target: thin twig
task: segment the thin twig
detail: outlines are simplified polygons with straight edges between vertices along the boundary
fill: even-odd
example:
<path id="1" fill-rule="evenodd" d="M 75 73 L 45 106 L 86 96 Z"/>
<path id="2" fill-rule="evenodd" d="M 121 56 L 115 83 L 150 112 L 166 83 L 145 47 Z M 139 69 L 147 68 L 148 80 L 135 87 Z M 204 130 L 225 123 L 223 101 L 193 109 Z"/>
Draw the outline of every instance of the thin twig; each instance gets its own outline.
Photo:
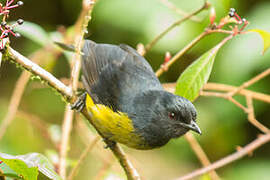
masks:
<path id="1" fill-rule="evenodd" d="M 26 71 L 23 71 L 16 83 L 14 90 L 11 97 L 10 103 L 8 109 L 8 111 L 1 124 L 0 129 L 0 140 L 1 140 L 5 133 L 9 125 L 12 121 L 14 118 L 16 113 L 26 86 L 32 74 Z M 34 62 L 38 62 L 40 54 L 44 49 L 45 48 L 43 48 L 30 55 Z M 1 55 L 2 57 L 2 53 L 0 53 Z"/>
<path id="2" fill-rule="evenodd" d="M 254 99 L 268 103 L 270 103 L 270 95 L 268 95 L 261 93 L 256 92 L 249 90 L 242 89 L 236 93 L 244 96 L 249 95 Z M 205 90 L 213 90 L 226 92 L 235 91 L 238 87 L 233 86 L 229 85 L 222 84 L 216 83 L 208 83 L 202 88 Z"/>
<path id="3" fill-rule="evenodd" d="M 203 6 L 201 7 L 197 10 L 192 13 L 191 13 L 188 15 L 178 20 L 172 24 L 166 29 L 155 38 L 155 39 L 145 46 L 145 50 L 143 55 L 145 55 L 158 41 L 170 31 L 174 28 L 179 25 L 186 20 L 202 11 L 202 10 L 207 9 L 209 5 L 208 4 L 207 2 L 204 2 Z"/>
<path id="4" fill-rule="evenodd" d="M 270 141 L 270 134 L 265 134 L 267 135 L 260 135 L 259 137 L 249 144 L 242 148 L 238 151 L 232 154 L 227 156 L 224 158 L 220 160 L 215 162 L 208 166 L 194 171 L 189 174 L 188 174 L 177 179 L 178 180 L 185 180 L 192 179 L 196 177 L 218 168 L 223 167 L 228 164 L 237 160 L 248 154 L 249 154 L 259 147 L 266 143 Z"/>
<path id="5" fill-rule="evenodd" d="M 87 121 L 85 121 L 79 114 L 77 118 L 76 116 L 76 131 L 78 134 L 84 145 L 86 146 L 95 139 L 96 135 L 91 131 L 90 127 L 88 127 Z M 107 158 L 106 154 L 110 155 L 110 156 L 114 156 L 111 152 L 104 148 L 104 144 L 102 143 L 105 141 L 101 141 L 103 142 L 98 143 L 93 151 L 95 150 L 95 155 L 100 159 L 101 159 L 100 161 L 105 163 L 109 163 L 109 156 Z"/>
<path id="6" fill-rule="evenodd" d="M 231 96 L 233 96 L 234 95 L 243 89 L 246 88 L 251 85 L 255 83 L 265 77 L 269 75 L 270 73 L 270 68 L 268 68 L 268 69 L 264 71 L 258 75 L 256 76 L 244 83 L 236 89 L 234 91 L 230 92 L 226 95 Z"/>
<path id="7" fill-rule="evenodd" d="M 26 85 L 29 79 L 31 74 L 29 72 L 25 71 L 24 71 L 17 81 L 13 91 L 8 109 L 8 111 L 1 124 L 0 129 L 0 139 L 2 139 L 2 138 L 6 132 L 7 129 L 9 125 L 14 118 L 15 116 L 20 102 Z"/>
<path id="8" fill-rule="evenodd" d="M 100 138 L 97 135 L 94 140 L 90 143 L 89 144 L 88 146 L 84 151 L 79 158 L 79 159 L 75 166 L 71 171 L 70 175 L 68 176 L 67 180 L 71 180 L 74 179 L 74 178 L 78 172 L 79 169 L 81 164 L 83 163 L 89 153 L 93 148 Z"/>
<path id="9" fill-rule="evenodd" d="M 108 146 L 116 157 L 123 168 L 126 174 L 128 179 L 131 180 L 139 180 L 141 179 L 140 176 L 137 171 L 133 166 L 132 164 L 127 157 L 127 156 L 122 149 L 118 144 L 114 144 L 116 145 L 110 145 Z M 98 131 L 98 129 L 92 121 L 90 116 L 86 109 L 83 109 L 82 113 L 91 123 L 103 138 L 104 138 L 102 134 Z M 105 143 L 107 142 L 105 141 L 104 141 Z"/>
<path id="10" fill-rule="evenodd" d="M 73 109 L 72 111 L 68 105 L 66 105 L 64 116 L 64 120 L 62 126 L 62 134 L 60 147 L 59 158 L 59 166 L 58 170 L 60 175 L 63 179 L 66 179 L 66 158 L 69 147 L 69 139 L 72 128 L 72 122 L 74 113 Z"/>
<path id="11" fill-rule="evenodd" d="M 216 83 L 208 83 L 204 85 L 203 90 L 211 90 L 216 91 L 229 92 L 233 91 L 238 88 L 237 87 L 229 85 L 222 84 Z M 270 103 L 270 95 L 268 95 L 261 93 L 256 92 L 249 90 L 248 90 L 243 89 L 236 93 L 244 96 L 249 95 L 254 99 L 268 103 Z M 200 95 L 210 96 L 214 96 L 224 98 L 226 94 L 222 93 L 214 92 L 210 92 L 202 91 L 203 94 Z M 166 90 L 173 93 L 175 90 L 176 83 L 166 83 L 162 85 Z"/>
<path id="12" fill-rule="evenodd" d="M 95 176 L 94 180 L 100 180 L 104 179 L 104 176 L 105 174 L 115 161 L 113 158 L 113 156 L 110 156 L 107 162 L 104 162 L 104 163 L 100 170 L 98 171 L 96 176 Z"/>
<path id="13" fill-rule="evenodd" d="M 253 105 L 253 101 L 251 96 L 247 95 L 246 98 L 247 105 L 248 109 L 248 118 L 249 122 L 259 129 L 260 130 L 265 133 L 270 133 L 270 130 L 258 121 L 255 117 L 254 109 Z"/>
<path id="14" fill-rule="evenodd" d="M 228 38 L 227 40 L 223 39 L 226 41 L 234 36 L 234 32 L 233 31 L 229 31 L 221 29 L 214 29 L 206 28 L 204 32 L 203 32 L 198 36 L 195 38 L 187 45 L 182 49 L 174 56 L 172 57 L 170 61 L 165 64 L 162 64 L 158 70 L 157 69 L 156 74 L 159 78 L 160 75 L 166 71 L 168 71 L 169 67 L 174 63 L 189 50 L 194 46 L 202 39 L 206 36 L 213 33 L 218 33 L 229 34 L 231 35 L 226 38 Z M 239 34 L 243 33 L 245 32 L 239 32 Z"/>
<path id="15" fill-rule="evenodd" d="M 160 67 L 156 72 L 156 76 L 158 76 L 158 77 L 164 72 L 168 70 L 170 66 L 174 63 L 189 50 L 196 44 L 204 37 L 209 34 L 206 32 L 204 32 L 202 33 L 194 39 L 187 45 L 182 49 L 175 55 L 172 57 L 170 61 L 163 66 Z"/>
<path id="16" fill-rule="evenodd" d="M 77 89 L 81 65 L 81 48 L 82 50 L 84 36 L 87 31 L 87 27 L 90 20 L 92 11 L 95 1 L 96 0 L 83 0 L 82 5 L 82 10 L 80 15 L 75 25 L 75 48 L 76 52 L 73 57 L 72 64 L 71 80 L 72 84 L 70 84 L 71 90 L 72 88 L 73 93 L 75 93 Z M 66 105 L 66 108 L 64 122 L 62 126 L 62 134 L 60 150 L 59 172 L 61 177 L 65 180 L 66 174 L 66 159 L 68 148 L 70 133 L 72 129 L 72 124 L 74 112 L 70 109 L 69 105 Z"/>
<path id="17" fill-rule="evenodd" d="M 174 11 L 178 14 L 182 16 L 187 16 L 190 14 L 186 12 L 185 12 L 177 7 L 172 3 L 167 0 L 160 0 L 161 2 L 162 3 L 166 6 Z M 202 20 L 199 18 L 193 15 L 193 16 L 190 17 L 190 20 L 197 22 L 201 22 Z"/>
<path id="18" fill-rule="evenodd" d="M 20 117 L 27 120 L 36 127 L 42 136 L 49 140 L 50 141 L 56 146 L 54 147 L 58 147 L 56 145 L 51 138 L 50 133 L 48 131 L 49 126 L 37 116 L 34 115 L 24 111 L 19 110 L 16 114 L 16 116 Z"/>
<path id="19" fill-rule="evenodd" d="M 219 97 L 230 101 L 241 109 L 245 112 L 247 113 L 248 111 L 248 109 L 240 103 L 233 98 L 232 97 L 228 97 L 225 93 L 213 92 L 201 91 L 200 94 L 200 96 L 208 96 Z"/>
<path id="20" fill-rule="evenodd" d="M 198 142 L 191 133 L 188 132 L 185 136 L 186 139 L 190 145 L 192 149 L 195 153 L 198 158 L 204 167 L 205 167 L 211 164 L 211 163 L 208 158 L 207 156 Z M 211 170 L 209 174 L 212 180 L 216 180 L 220 179 L 217 173 L 213 170 L 212 172 Z"/>

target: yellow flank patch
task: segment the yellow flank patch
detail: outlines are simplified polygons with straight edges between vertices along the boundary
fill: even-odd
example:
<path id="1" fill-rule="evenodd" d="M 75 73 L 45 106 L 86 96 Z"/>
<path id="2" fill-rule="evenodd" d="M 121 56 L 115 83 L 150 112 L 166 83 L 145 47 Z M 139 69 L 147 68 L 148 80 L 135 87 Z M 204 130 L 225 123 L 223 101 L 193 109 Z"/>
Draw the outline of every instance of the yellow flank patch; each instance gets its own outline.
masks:
<path id="1" fill-rule="evenodd" d="M 128 115 L 122 112 L 115 112 L 110 108 L 104 105 L 100 104 L 94 104 L 94 103 L 91 97 L 87 94 L 86 101 L 86 106 L 87 110 L 90 114 L 93 122 L 98 129 L 100 133 L 102 133 L 104 137 L 108 138 L 110 140 L 118 142 L 134 148 L 140 149 L 144 149 L 148 147 L 147 146 L 143 138 L 137 134 L 136 133 L 132 123 L 132 121 L 128 116 Z"/>

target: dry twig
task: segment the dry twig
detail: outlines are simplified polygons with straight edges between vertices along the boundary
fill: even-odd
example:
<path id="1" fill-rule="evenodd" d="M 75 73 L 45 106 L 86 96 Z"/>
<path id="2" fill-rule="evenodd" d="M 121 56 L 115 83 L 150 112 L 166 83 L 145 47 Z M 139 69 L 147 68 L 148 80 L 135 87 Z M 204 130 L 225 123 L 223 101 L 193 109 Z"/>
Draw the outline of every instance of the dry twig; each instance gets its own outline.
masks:
<path id="1" fill-rule="evenodd" d="M 234 95 L 243 89 L 246 88 L 251 85 L 255 83 L 265 77 L 269 75 L 270 73 L 270 68 L 268 68 L 268 69 L 264 71 L 258 75 L 256 76 L 244 83 L 236 89 L 234 91 L 230 92 L 226 95 L 231 96 L 233 96 Z"/>
<path id="2" fill-rule="evenodd" d="M 12 121 L 14 118 L 17 111 L 26 86 L 32 74 L 24 70 L 17 81 L 13 92 L 11 98 L 7 113 L 1 124 L 0 129 L 0 140 L 1 140 L 5 133 L 9 125 Z M 35 62 L 39 62 L 38 59 L 40 55 L 45 48 L 39 50 L 31 55 L 30 56 L 33 60 Z M 2 57 L 2 54 L 1 55 Z"/>
<path id="3" fill-rule="evenodd" d="M 74 179 L 74 178 L 76 175 L 78 171 L 80 166 L 86 158 L 89 153 L 93 148 L 100 138 L 97 135 L 94 140 L 90 143 L 89 144 L 88 146 L 81 155 L 77 163 L 73 169 L 72 169 L 70 174 L 67 179 L 70 180 Z"/>
<path id="4" fill-rule="evenodd" d="M 104 162 L 104 164 L 98 172 L 95 178 L 93 179 L 98 180 L 102 180 L 105 174 L 112 165 L 114 162 L 114 160 L 112 156 L 110 156 L 107 162 Z"/>
<path id="5" fill-rule="evenodd" d="M 174 5 L 174 4 L 167 0 L 160 0 L 160 2 L 164 4 L 166 6 L 174 11 L 178 14 L 182 16 L 186 16 L 185 17 L 189 15 L 189 13 L 185 12 Z M 201 22 L 202 20 L 194 15 L 190 17 L 190 20 L 197 22 Z"/>
<path id="6" fill-rule="evenodd" d="M 81 59 L 80 61 L 81 53 L 81 48 L 82 50 L 84 36 L 87 31 L 87 27 L 89 22 L 91 18 L 91 15 L 94 3 L 97 2 L 94 0 L 83 0 L 81 15 L 79 17 L 75 26 L 76 31 L 75 32 L 75 48 L 76 52 L 74 55 L 72 62 L 71 82 L 70 86 L 74 94 L 76 92 L 78 85 L 79 76 L 81 65 Z M 64 180 L 66 176 L 66 159 L 68 148 L 70 133 L 72 129 L 72 123 L 73 119 L 74 111 L 70 109 L 69 105 L 66 105 L 66 107 L 63 126 L 62 127 L 62 137 L 60 149 L 59 174 Z"/>
<path id="7" fill-rule="evenodd" d="M 175 22 L 166 29 L 155 38 L 155 39 L 145 46 L 145 50 L 143 55 L 145 55 L 156 43 L 170 31 L 174 28 L 179 25 L 186 20 L 202 11 L 203 10 L 208 8 L 209 6 L 210 5 L 206 2 L 204 2 L 203 6 L 197 10 L 190 14 L 182 18 Z"/>
<path id="8" fill-rule="evenodd" d="M 248 118 L 249 122 L 259 129 L 260 130 L 265 133 L 270 133 L 270 130 L 258 121 L 255 117 L 255 115 L 253 105 L 253 101 L 251 96 L 247 95 L 246 98 L 247 105 L 248 109 Z"/>
<path id="9" fill-rule="evenodd" d="M 265 134 L 267 135 L 260 135 L 259 137 L 249 144 L 242 148 L 238 151 L 232 154 L 227 156 L 224 158 L 220 160 L 215 162 L 208 166 L 194 171 L 189 174 L 188 174 L 177 179 L 178 180 L 185 180 L 192 179 L 196 177 L 218 168 L 222 167 L 230 163 L 243 157 L 244 156 L 249 154 L 259 147 L 266 143 L 270 141 L 270 134 Z"/>
<path id="10" fill-rule="evenodd" d="M 198 142 L 190 132 L 188 132 L 185 136 L 186 139 L 190 145 L 192 149 L 195 153 L 197 157 L 198 157 L 202 165 L 205 167 L 211 164 L 211 163 L 208 158 L 207 156 Z M 216 180 L 220 179 L 218 175 L 215 171 L 210 171 L 210 173 L 209 174 L 212 180 Z"/>

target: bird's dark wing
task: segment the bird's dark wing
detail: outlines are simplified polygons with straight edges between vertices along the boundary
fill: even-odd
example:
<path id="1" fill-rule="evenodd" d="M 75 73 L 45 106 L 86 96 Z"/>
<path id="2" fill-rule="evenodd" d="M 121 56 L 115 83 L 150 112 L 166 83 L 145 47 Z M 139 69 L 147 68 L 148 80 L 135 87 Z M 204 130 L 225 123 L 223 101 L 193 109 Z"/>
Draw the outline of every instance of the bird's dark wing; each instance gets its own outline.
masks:
<path id="1" fill-rule="evenodd" d="M 96 103 L 101 103 L 111 107 L 115 112 L 123 109 L 121 106 L 129 102 L 136 94 L 149 89 L 160 89 L 162 88 L 151 67 L 145 59 L 141 56 L 132 48 L 126 45 L 122 45 L 118 46 L 106 44 L 98 44 L 92 41 L 86 40 L 83 50 L 84 55 L 83 56 L 82 68 L 83 74 L 83 83 L 88 92 Z"/>

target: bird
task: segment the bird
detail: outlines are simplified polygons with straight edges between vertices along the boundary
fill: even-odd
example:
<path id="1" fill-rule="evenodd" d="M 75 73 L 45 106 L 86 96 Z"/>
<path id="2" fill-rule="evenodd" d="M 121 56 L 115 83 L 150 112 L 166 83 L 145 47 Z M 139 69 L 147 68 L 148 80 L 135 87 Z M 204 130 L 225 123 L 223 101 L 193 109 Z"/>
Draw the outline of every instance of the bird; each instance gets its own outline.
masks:
<path id="1" fill-rule="evenodd" d="M 162 147 L 172 139 L 180 137 L 191 130 L 197 133 L 201 134 L 201 130 L 196 123 L 197 114 L 195 106 L 188 100 L 183 97 L 165 91 L 150 65 L 145 58 L 140 55 L 135 49 L 125 44 L 116 45 L 108 44 L 100 44 L 90 40 L 85 40 L 82 50 L 82 82 L 86 92 L 82 94 L 72 106 L 72 108 L 81 111 L 86 108 L 92 120 L 91 121 L 105 140 L 116 143 L 117 142 L 125 145 L 131 148 L 142 150 L 147 150 Z"/>

